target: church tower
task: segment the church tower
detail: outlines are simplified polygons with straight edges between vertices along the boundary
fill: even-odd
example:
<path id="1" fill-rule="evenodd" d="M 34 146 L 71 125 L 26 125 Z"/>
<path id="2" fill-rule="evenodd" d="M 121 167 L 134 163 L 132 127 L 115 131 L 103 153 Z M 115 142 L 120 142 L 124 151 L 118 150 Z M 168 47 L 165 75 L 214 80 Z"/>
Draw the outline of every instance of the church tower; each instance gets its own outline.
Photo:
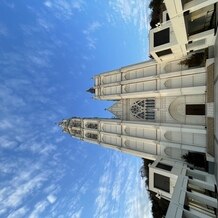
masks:
<path id="1" fill-rule="evenodd" d="M 94 77 L 94 81 L 93 94 L 96 99 L 105 100 L 115 100 L 115 103 L 108 109 L 117 119 L 112 119 L 72 118 L 67 120 L 63 120 L 60 124 L 66 132 L 79 139 L 93 143 L 101 144 L 103 146 L 145 158 L 154 160 L 159 156 L 170 157 L 168 158 L 179 159 L 189 151 L 207 153 L 207 139 L 206 120 L 207 116 L 206 111 L 207 69 L 209 64 L 213 61 L 209 59 L 204 65 L 189 69 L 187 66 L 180 64 L 182 59 L 172 61 L 163 63 L 158 63 L 152 60 L 129 66 L 116 70 L 100 74 Z"/>

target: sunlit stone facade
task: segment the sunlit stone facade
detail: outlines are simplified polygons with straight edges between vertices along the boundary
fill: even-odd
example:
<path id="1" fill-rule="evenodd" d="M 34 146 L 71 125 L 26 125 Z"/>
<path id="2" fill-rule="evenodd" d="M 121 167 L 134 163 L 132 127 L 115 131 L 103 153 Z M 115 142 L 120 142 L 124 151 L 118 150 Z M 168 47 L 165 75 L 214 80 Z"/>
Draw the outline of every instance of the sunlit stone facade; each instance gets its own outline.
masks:
<path id="1" fill-rule="evenodd" d="M 156 28 L 150 30 L 150 54 L 153 59 L 140 63 L 127 66 L 94 76 L 94 85 L 91 90 L 95 98 L 101 100 L 112 100 L 116 102 L 108 109 L 115 117 L 111 119 L 95 118 L 83 118 L 75 117 L 63 120 L 60 124 L 65 132 L 81 140 L 97 144 L 123 152 L 155 161 L 149 167 L 149 189 L 157 193 L 157 197 L 162 197 L 171 201 L 166 217 L 216 217 L 217 202 L 216 197 L 216 184 L 215 177 L 211 174 L 191 168 L 184 161 L 182 156 L 190 152 L 197 152 L 205 155 L 206 160 L 210 163 L 214 163 L 214 148 L 212 139 L 214 128 L 214 109 L 213 71 L 214 67 L 213 47 L 216 37 L 217 22 L 216 17 L 217 0 L 164 0 L 166 9 L 162 14 L 161 22 L 157 24 Z M 194 53 L 203 57 L 201 61 L 187 63 L 187 59 L 191 59 Z"/>

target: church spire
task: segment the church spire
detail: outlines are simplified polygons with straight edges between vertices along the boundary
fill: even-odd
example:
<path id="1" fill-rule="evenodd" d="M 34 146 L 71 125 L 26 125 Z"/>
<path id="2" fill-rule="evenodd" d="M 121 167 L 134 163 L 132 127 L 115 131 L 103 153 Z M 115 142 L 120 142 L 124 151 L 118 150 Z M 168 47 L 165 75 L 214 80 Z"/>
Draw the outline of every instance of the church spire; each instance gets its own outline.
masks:
<path id="1" fill-rule="evenodd" d="M 69 132 L 68 128 L 69 124 L 69 119 L 63 119 L 62 121 L 57 124 L 63 129 L 64 132 L 70 133 Z"/>
<path id="2" fill-rule="evenodd" d="M 95 89 L 92 87 L 87 90 L 86 91 L 91 93 L 94 94 L 95 93 Z"/>

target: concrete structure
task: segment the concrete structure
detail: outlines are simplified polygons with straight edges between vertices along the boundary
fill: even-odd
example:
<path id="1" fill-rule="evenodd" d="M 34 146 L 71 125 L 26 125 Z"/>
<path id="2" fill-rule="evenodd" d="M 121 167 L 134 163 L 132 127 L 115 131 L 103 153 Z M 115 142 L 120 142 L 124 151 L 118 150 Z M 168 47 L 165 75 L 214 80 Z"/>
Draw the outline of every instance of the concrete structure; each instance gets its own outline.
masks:
<path id="1" fill-rule="evenodd" d="M 157 193 L 157 198 L 164 198 L 171 201 L 168 209 L 166 217 L 194 217 L 203 218 L 216 217 L 216 212 L 215 208 L 217 208 L 216 189 L 216 182 L 214 176 L 205 172 L 194 169 L 188 167 L 186 163 L 182 163 L 178 161 L 159 157 L 149 167 L 149 189 Z"/>
<path id="2" fill-rule="evenodd" d="M 113 113 L 116 119 L 86 118 L 75 117 L 63 120 L 60 124 L 64 131 L 76 138 L 144 158 L 154 160 L 153 164 L 149 167 L 149 189 L 157 193 L 157 197 L 162 197 L 171 201 L 166 217 L 215 217 L 217 206 L 215 177 L 209 173 L 190 168 L 181 157 L 190 152 L 196 152 L 204 154 L 210 166 L 215 162 L 214 136 L 214 118 L 215 114 L 214 107 L 215 103 L 214 90 L 214 68 L 215 63 L 214 52 L 214 45 L 216 38 L 217 21 L 216 16 L 217 0 L 165 0 L 166 11 L 162 13 L 162 22 L 157 24 L 156 28 L 150 30 L 150 53 L 154 59 L 100 74 L 94 77 L 94 86 L 90 91 L 94 94 L 94 98 L 101 100 L 112 100 L 116 102 L 108 110 Z M 193 62 L 193 53 L 198 60 Z M 203 55 L 202 60 L 198 59 Z M 187 61 L 192 58 L 192 62 Z"/>
<path id="3" fill-rule="evenodd" d="M 215 9 L 215 4 L 218 0 L 165 0 L 165 5 L 167 9 L 162 15 L 163 22 L 159 24 L 157 28 L 150 30 L 150 54 L 154 57 L 156 61 L 160 62 L 172 60 L 186 56 L 190 51 L 195 51 L 209 47 L 214 45 L 215 41 L 214 32 L 216 26 Z"/>

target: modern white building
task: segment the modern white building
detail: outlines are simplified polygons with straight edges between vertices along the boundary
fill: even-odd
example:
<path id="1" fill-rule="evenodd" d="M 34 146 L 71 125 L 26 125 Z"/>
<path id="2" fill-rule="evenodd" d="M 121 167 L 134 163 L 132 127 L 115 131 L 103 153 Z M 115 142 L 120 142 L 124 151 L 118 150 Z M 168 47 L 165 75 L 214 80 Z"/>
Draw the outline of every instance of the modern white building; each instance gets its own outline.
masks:
<path id="1" fill-rule="evenodd" d="M 77 138 L 89 142 L 99 144 L 105 147 L 110 148 L 154 161 L 149 167 L 149 190 L 156 192 L 158 197 L 162 197 L 171 201 L 166 217 L 216 217 L 217 202 L 216 195 L 217 191 L 215 177 L 209 173 L 190 168 L 181 157 L 190 152 L 197 152 L 205 155 L 207 161 L 214 162 L 214 146 L 213 142 L 214 126 L 214 95 L 213 80 L 214 68 L 213 47 L 216 37 L 217 21 L 216 16 L 217 0 L 164 0 L 166 9 L 162 14 L 161 22 L 157 24 L 156 28 L 150 30 L 150 54 L 154 59 L 100 74 L 94 77 L 94 85 L 91 90 L 94 94 L 94 98 L 101 100 L 113 100 L 114 104 L 108 109 L 115 117 L 111 119 L 93 118 L 83 118 L 75 117 L 63 120 L 60 124 L 64 131 Z"/>
<path id="2" fill-rule="evenodd" d="M 158 27 L 151 30 L 150 33 L 150 54 L 154 57 L 157 62 L 162 62 L 172 60 L 183 57 L 187 55 L 191 52 L 206 48 L 214 45 L 215 41 L 215 35 L 217 23 L 216 18 L 216 6 L 217 0 L 164 0 L 166 9 L 162 14 L 162 21 L 157 25 Z"/>
<path id="3" fill-rule="evenodd" d="M 163 198 L 170 201 L 170 204 L 166 216 L 167 218 L 176 217 L 174 218 L 186 217 L 203 218 L 216 217 L 217 201 L 216 195 L 217 191 L 216 182 L 214 176 L 205 172 L 188 167 L 186 163 L 182 163 L 177 160 L 159 157 L 149 166 L 149 189 L 152 191 L 157 193 L 157 198 Z"/>

